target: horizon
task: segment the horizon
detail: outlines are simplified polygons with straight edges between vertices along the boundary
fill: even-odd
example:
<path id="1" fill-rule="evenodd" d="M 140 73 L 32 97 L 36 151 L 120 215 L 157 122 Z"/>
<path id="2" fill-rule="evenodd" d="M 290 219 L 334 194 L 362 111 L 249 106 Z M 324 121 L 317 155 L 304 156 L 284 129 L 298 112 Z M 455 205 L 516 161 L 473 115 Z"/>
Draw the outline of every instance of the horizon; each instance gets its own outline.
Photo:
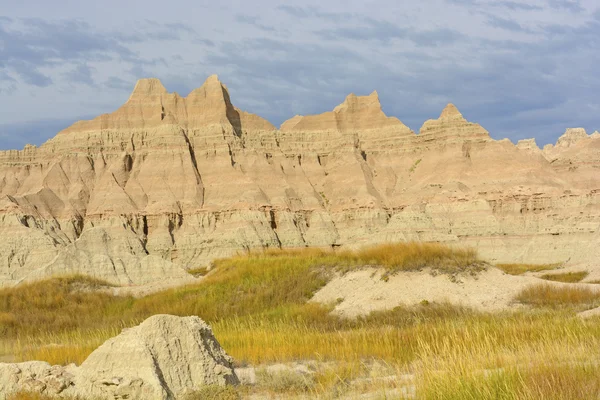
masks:
<path id="1" fill-rule="evenodd" d="M 229 89 L 236 107 L 261 116 L 276 126 L 295 115 L 312 115 L 330 111 L 350 93 L 365 95 L 377 90 L 384 113 L 399 119 L 416 133 L 427 119 L 436 118 L 447 103 L 454 103 L 469 121 L 482 125 L 494 139 L 508 138 L 513 142 L 534 137 L 539 147 L 555 142 L 568 128 L 582 127 L 589 134 L 600 129 L 600 81 L 593 67 L 600 62 L 600 44 L 596 39 L 600 26 L 600 7 L 594 0 L 531 0 L 527 1 L 433 0 L 423 4 L 399 4 L 382 0 L 367 6 L 358 1 L 321 3 L 314 0 L 282 4 L 265 0 L 251 5 L 236 0 L 222 6 L 183 1 L 163 10 L 156 1 L 133 1 L 120 6 L 121 12 L 115 15 L 112 0 L 102 6 L 64 1 L 52 4 L 31 0 L 12 6 L 0 22 L 0 150 L 21 149 L 27 142 L 38 146 L 77 121 L 112 112 L 125 103 L 137 80 L 156 76 L 170 92 L 188 93 L 216 72 Z"/>
<path id="2" fill-rule="evenodd" d="M 485 129 L 486 127 L 476 121 L 471 120 L 465 116 L 461 107 L 451 102 L 445 105 L 438 114 L 424 120 L 418 128 L 407 125 L 415 135 L 419 135 L 422 127 L 427 120 L 434 120 L 439 118 L 441 113 L 449 106 L 454 106 L 463 116 L 468 122 L 479 124 Z M 141 80 L 149 80 L 156 79 L 163 85 L 169 94 L 176 94 L 182 98 L 186 98 L 196 89 L 202 86 L 202 85 L 192 89 L 184 95 L 176 91 L 170 91 L 168 87 L 165 87 L 161 80 L 155 77 L 139 78 L 134 84 L 130 93 L 131 96 L 136 86 Z M 325 110 L 316 114 L 309 114 L 305 115 L 297 114 L 288 118 L 277 124 L 258 114 L 252 113 L 264 119 L 273 125 L 279 131 L 284 123 L 297 116 L 319 115 L 323 113 L 331 112 L 334 110 L 335 106 L 329 110 Z M 556 141 L 552 143 L 546 143 L 542 144 L 537 141 L 537 138 L 533 137 L 524 138 L 514 141 L 507 137 L 495 137 L 490 131 L 489 133 L 491 138 L 495 140 L 502 140 L 509 139 L 515 146 L 519 140 L 528 140 L 533 139 L 536 141 L 536 145 L 541 149 L 548 144 L 556 144 Z M 375 90 L 368 94 L 357 94 L 353 92 L 348 93 L 336 106 L 341 105 L 349 96 L 366 97 L 375 93 L 379 95 L 379 91 Z M 74 121 L 63 128 L 58 130 L 56 134 L 65 129 L 71 126 L 78 121 L 87 121 L 91 120 L 103 114 L 88 117 Z M 218 78 L 218 74 L 210 74 L 206 79 L 215 76 L 221 83 L 223 85 L 227 87 L 227 83 L 222 81 Z M 385 114 L 388 117 L 395 117 L 403 123 L 405 122 L 398 116 Z M 230 97 L 232 98 L 232 105 L 236 106 L 233 96 L 229 90 Z M 565 131 L 569 129 L 578 129 L 583 127 L 571 127 L 565 128 Z M 39 147 L 41 144 L 28 143 L 24 145 L 33 145 Z M 585 131 L 589 135 L 599 130 L 589 131 Z M 384 106 L 380 101 L 381 110 L 383 110 Z M 562 132 L 557 138 L 557 139 L 564 134 L 566 132 Z M 34 126 L 39 121 L 32 121 Z M 22 149 L 5 149 L 7 150 L 23 150 Z M 126 100 L 121 106 L 125 104 L 129 100 Z M 116 109 L 109 112 L 109 114 L 117 110 Z M 243 110 L 241 111 L 252 112 L 247 110 Z M 2 152 L 4 149 L 0 149 Z"/>

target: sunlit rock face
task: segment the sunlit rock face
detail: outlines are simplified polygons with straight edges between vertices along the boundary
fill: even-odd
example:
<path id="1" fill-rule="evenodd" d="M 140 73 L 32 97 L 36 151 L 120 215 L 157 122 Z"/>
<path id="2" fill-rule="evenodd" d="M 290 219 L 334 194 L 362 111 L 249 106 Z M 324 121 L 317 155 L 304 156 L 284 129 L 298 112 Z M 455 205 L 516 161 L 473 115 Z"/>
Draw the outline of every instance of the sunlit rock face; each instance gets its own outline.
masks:
<path id="1" fill-rule="evenodd" d="M 158 280 L 184 277 L 186 269 L 202 266 L 217 258 L 258 247 L 355 246 L 402 240 L 438 241 L 452 244 L 474 246 L 490 261 L 581 262 L 600 256 L 600 134 L 587 135 L 583 129 L 569 129 L 555 144 L 540 150 L 533 139 L 514 144 L 507 140 L 495 141 L 481 125 L 467 121 L 455 106 L 449 103 L 438 119 L 426 121 L 417 135 L 395 117 L 384 115 L 376 91 L 367 96 L 350 95 L 332 111 L 312 116 L 295 116 L 277 128 L 262 118 L 234 107 L 226 86 L 213 76 L 186 97 L 168 92 L 157 79 L 140 79 L 127 102 L 115 112 L 75 123 L 38 148 L 0 152 L 0 282 L 3 286 L 63 273 L 83 273 L 121 284 L 144 284 Z"/>

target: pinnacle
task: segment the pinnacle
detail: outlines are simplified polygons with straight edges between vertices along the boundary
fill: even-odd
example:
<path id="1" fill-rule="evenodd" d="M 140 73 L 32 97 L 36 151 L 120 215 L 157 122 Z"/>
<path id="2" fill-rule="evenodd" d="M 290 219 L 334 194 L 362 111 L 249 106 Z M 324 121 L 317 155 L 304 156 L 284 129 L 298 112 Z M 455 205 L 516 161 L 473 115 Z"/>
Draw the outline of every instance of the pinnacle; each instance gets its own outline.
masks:
<path id="1" fill-rule="evenodd" d="M 452 118 L 461 117 L 462 119 L 462 115 L 455 105 L 451 103 L 448 103 L 448 104 L 443 110 L 440 116 L 440 119 L 448 119 Z"/>

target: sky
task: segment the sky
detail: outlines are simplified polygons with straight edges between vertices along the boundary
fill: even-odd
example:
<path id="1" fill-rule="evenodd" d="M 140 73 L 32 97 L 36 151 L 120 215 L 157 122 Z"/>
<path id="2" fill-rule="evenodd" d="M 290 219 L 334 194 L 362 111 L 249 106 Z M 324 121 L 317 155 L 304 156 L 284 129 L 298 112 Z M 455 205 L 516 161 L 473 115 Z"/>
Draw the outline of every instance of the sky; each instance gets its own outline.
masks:
<path id="1" fill-rule="evenodd" d="M 468 120 L 482 124 L 496 140 L 507 137 L 516 143 L 519 139 L 535 137 L 539 145 L 555 142 L 567 127 L 583 127 L 590 133 L 600 128 L 600 0 L 423 0 L 419 1 L 379 0 L 230 1 L 82 0 L 0 0 L 0 149 L 22 148 L 26 143 L 40 145 L 73 122 L 115 110 L 126 101 L 138 78 L 158 77 L 168 90 L 185 96 L 214 73 L 228 86 L 233 104 L 244 110 L 263 116 L 277 126 L 295 115 L 317 114 L 334 109 L 350 93 L 366 95 L 377 89 L 385 114 L 395 116 L 417 132 L 425 120 L 438 117 L 445 104 L 453 102 Z"/>

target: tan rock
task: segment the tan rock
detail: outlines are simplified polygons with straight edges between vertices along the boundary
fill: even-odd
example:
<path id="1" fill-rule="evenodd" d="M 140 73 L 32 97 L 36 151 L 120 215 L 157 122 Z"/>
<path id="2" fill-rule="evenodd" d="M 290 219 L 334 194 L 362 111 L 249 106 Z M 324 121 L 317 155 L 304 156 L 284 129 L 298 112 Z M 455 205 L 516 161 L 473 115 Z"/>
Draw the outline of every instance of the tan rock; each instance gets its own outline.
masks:
<path id="1" fill-rule="evenodd" d="M 525 139 L 519 140 L 516 146 L 520 149 L 527 151 L 533 154 L 541 154 L 541 150 L 537 145 L 535 138 L 530 138 L 532 139 Z"/>
<path id="2" fill-rule="evenodd" d="M 589 138 L 584 128 L 568 128 L 562 136 L 557 140 L 556 148 L 570 147 L 580 141 Z"/>
<path id="3" fill-rule="evenodd" d="M 59 366 L 52 366 L 46 362 L 36 361 L 32 361 L 15 364 L 0 363 L 0 399 L 3 400 L 9 396 L 18 392 L 25 391 L 48 396 L 58 396 L 72 387 L 74 377 L 74 366 L 63 367 Z"/>
<path id="4" fill-rule="evenodd" d="M 230 385 L 240 383 L 232 367 L 232 358 L 227 355 L 213 335 L 211 328 L 198 317 L 179 317 L 167 315 L 154 315 L 135 328 L 126 329 L 119 335 L 107 341 L 92 353 L 80 366 L 51 366 L 45 362 L 35 361 L 16 364 L 0 364 L 0 399 L 4 399 L 17 392 L 25 391 L 59 398 L 130 399 L 165 400 L 181 399 L 206 385 Z"/>
<path id="5" fill-rule="evenodd" d="M 166 315 L 155 315 L 136 327 L 126 330 L 117 337 L 110 339 L 92 353 L 82 364 L 75 379 L 75 389 L 70 393 L 101 399 L 129 398 L 134 399 L 161 400 L 178 399 L 206 385 L 223 385 L 240 383 L 233 369 L 232 360 L 223 350 L 213 335 L 210 327 L 197 317 L 178 317 Z"/>
<path id="6" fill-rule="evenodd" d="M 353 247 L 395 240 L 423 240 L 472 245 L 491 261 L 580 262 L 600 256 L 595 240 L 600 224 L 600 141 L 577 130 L 568 130 L 556 146 L 546 146 L 542 155 L 534 142 L 494 141 L 481 125 L 467 121 L 454 105 L 447 105 L 438 119 L 426 121 L 417 136 L 398 119 L 383 114 L 377 93 L 366 96 L 350 95 L 332 111 L 314 116 L 297 116 L 283 123 L 279 131 L 264 119 L 233 107 L 227 88 L 214 75 L 185 98 L 167 91 L 157 79 L 140 80 L 126 103 L 115 112 L 74 124 L 41 146 L 0 153 L 0 273 L 0 285 L 10 285 L 55 274 L 81 272 L 126 285 L 145 285 L 168 280 L 186 280 L 183 270 L 205 265 L 215 258 L 228 256 L 247 249 L 264 247 L 343 246 Z"/>

